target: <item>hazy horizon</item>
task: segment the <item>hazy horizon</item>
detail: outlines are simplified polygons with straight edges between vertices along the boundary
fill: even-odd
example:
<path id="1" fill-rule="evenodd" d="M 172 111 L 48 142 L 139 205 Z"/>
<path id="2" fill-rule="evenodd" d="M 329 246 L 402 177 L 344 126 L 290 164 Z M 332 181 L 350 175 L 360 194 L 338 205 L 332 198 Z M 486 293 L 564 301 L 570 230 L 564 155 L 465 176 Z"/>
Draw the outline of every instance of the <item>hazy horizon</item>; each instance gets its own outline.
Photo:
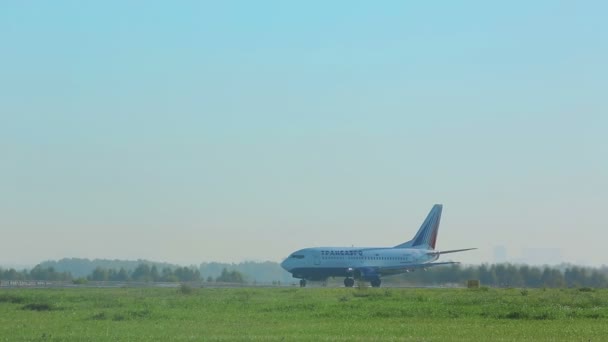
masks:
<path id="1" fill-rule="evenodd" d="M 155 263 L 165 263 L 183 266 L 198 266 L 202 264 L 211 264 L 215 263 L 224 264 L 239 264 L 251 262 L 256 263 L 275 262 L 280 264 L 280 260 L 246 259 L 237 261 L 206 260 L 189 262 L 179 261 L 163 260 L 139 258 L 131 259 L 105 258 L 97 258 L 95 257 L 83 258 L 75 256 L 69 256 L 56 259 L 46 259 L 30 264 L 4 264 L 0 263 L 0 268 L 8 269 L 13 268 L 17 270 L 26 269 L 30 269 L 39 264 L 51 261 L 59 261 L 65 259 L 87 259 L 92 261 L 96 260 L 139 261 L 138 260 Z M 575 263 L 564 261 L 557 263 L 545 262 L 548 258 L 546 256 L 540 257 L 530 256 L 529 251 L 523 250 L 514 257 L 504 259 L 496 258 L 485 260 L 469 263 L 462 263 L 462 266 L 488 264 L 509 264 L 518 265 L 541 266 L 558 267 L 564 265 L 569 265 L 587 267 L 608 267 L 608 264 L 602 264 L 596 265 L 584 262 Z M 555 256 L 555 253 L 559 254 L 562 251 L 550 249 L 550 256 Z M 548 249 L 537 249 L 536 252 L 542 252 Z"/>
<path id="2" fill-rule="evenodd" d="M 596 266 L 607 264 L 605 208 L 608 203 L 608 101 L 605 94 L 608 87 L 608 23 L 605 19 L 608 3 L 600 1 L 560 2 L 551 1 L 492 3 L 471 0 L 456 3 L 358 2 L 347 1 L 292 3 L 275 1 L 235 2 L 131 2 L 16 1 L 0 3 L 0 234 L 0 264 L 30 264 L 67 257 L 155 260 L 185 264 L 207 261 L 280 260 L 296 249 L 314 246 L 392 246 L 411 239 L 434 203 L 444 204 L 437 249 L 480 248 L 440 259 L 476 264 L 504 257 L 539 259 Z"/>

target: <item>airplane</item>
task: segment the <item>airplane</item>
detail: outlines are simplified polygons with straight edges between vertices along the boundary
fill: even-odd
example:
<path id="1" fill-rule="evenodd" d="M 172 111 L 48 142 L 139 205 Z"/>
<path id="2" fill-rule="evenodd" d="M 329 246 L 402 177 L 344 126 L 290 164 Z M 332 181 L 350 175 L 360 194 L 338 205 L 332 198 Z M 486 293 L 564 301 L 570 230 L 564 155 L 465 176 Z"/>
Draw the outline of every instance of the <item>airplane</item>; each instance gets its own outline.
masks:
<path id="1" fill-rule="evenodd" d="M 424 221 L 416 234 L 411 240 L 392 247 L 318 247 L 301 249 L 294 252 L 281 263 L 281 267 L 300 280 L 300 287 L 306 287 L 307 281 L 325 281 L 330 277 L 344 277 L 344 287 L 354 287 L 355 280 L 364 281 L 369 281 L 372 287 L 380 287 L 382 277 L 399 274 L 441 265 L 458 264 L 458 262 L 433 262 L 443 254 L 467 251 L 477 249 L 473 248 L 439 251 L 435 248 L 443 205 L 435 204 Z"/>

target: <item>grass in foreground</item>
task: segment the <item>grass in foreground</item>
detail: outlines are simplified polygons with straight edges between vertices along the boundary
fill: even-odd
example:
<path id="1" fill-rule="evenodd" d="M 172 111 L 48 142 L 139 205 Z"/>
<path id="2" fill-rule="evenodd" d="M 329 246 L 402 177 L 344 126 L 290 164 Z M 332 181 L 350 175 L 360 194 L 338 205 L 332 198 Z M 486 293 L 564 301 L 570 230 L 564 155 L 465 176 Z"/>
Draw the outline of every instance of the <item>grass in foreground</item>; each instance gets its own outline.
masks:
<path id="1" fill-rule="evenodd" d="M 137 288 L 107 289 L 77 288 L 73 289 L 25 289 L 0 291 L 0 340 L 10 341 L 19 340 L 123 340 L 134 341 L 167 340 L 411 340 L 419 341 L 490 340 L 532 340 L 599 341 L 608 339 L 608 290 L 548 289 L 482 289 L 478 290 L 456 289 L 356 289 L 336 288 L 194 289 L 190 292 L 177 289 Z"/>

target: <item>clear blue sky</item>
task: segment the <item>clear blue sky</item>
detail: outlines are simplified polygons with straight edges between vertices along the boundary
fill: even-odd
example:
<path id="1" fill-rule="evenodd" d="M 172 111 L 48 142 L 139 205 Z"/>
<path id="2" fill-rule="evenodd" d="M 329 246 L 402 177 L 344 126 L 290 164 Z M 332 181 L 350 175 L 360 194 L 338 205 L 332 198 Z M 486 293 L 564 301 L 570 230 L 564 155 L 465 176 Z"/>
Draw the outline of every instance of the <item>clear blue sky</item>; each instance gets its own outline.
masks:
<path id="1" fill-rule="evenodd" d="M 608 3 L 604 1 L 417 2 L 395 1 L 213 1 L 1 1 L 0 14 L 0 264 L 29 264 L 62 257 L 139 258 L 186 263 L 206 261 L 279 260 L 296 248 L 325 245 L 390 246 L 410 239 L 434 203 L 445 204 L 437 247 L 445 249 L 475 247 L 481 249 L 454 257 L 465 262 L 492 262 L 494 246 L 504 246 L 513 258 L 524 248 L 536 248 L 560 255 L 553 260 L 608 265 L 606 208 L 608 203 Z"/>

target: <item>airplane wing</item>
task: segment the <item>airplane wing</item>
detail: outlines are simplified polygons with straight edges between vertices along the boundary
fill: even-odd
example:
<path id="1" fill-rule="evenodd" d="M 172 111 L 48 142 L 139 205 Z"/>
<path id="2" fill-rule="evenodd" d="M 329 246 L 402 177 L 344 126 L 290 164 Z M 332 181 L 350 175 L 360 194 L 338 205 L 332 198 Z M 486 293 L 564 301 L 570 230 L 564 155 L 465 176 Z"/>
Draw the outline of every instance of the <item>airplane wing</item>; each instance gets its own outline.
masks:
<path id="1" fill-rule="evenodd" d="M 425 269 L 431 267 L 443 265 L 459 264 L 459 262 L 438 262 L 434 263 L 409 264 L 407 264 L 396 266 L 385 267 L 381 267 L 377 269 L 377 273 L 381 275 L 392 275 L 410 272 L 419 269 Z"/>

